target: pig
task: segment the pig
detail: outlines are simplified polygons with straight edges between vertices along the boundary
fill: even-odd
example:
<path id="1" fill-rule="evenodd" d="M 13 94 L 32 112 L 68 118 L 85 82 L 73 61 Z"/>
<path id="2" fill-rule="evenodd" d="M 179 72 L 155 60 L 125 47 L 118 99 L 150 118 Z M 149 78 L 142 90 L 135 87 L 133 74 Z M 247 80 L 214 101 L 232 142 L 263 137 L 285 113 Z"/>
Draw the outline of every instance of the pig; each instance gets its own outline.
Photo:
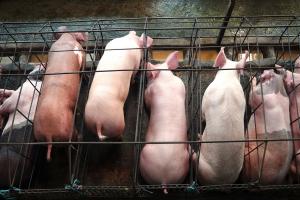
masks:
<path id="1" fill-rule="evenodd" d="M 300 56 L 296 59 L 295 64 L 295 66 L 294 71 L 295 73 L 300 74 Z"/>
<path id="2" fill-rule="evenodd" d="M 300 117 L 300 89 L 298 85 L 300 84 L 300 76 L 299 72 L 300 72 L 298 67 L 300 67 L 299 59 L 299 57 L 295 63 L 295 70 L 293 70 L 297 73 L 292 73 L 292 72 L 288 70 L 284 70 L 281 66 L 277 65 L 276 64 L 276 68 L 284 75 L 284 84 L 287 92 L 289 96 L 290 103 L 290 107 L 289 107 L 291 123 L 292 133 L 293 138 L 300 138 L 299 115 Z M 294 142 L 293 140 L 294 148 L 294 156 L 292 160 L 290 171 L 290 178 L 294 181 L 296 182 L 298 177 L 300 176 L 300 141 L 296 140 Z"/>
<path id="3" fill-rule="evenodd" d="M 249 104 L 254 112 L 250 118 L 248 125 L 248 139 L 252 140 L 259 139 L 269 139 L 280 140 L 278 141 L 270 141 L 266 143 L 259 141 L 258 142 L 254 141 L 246 142 L 245 147 L 245 154 L 244 167 L 240 177 L 243 182 L 258 182 L 261 184 L 281 184 L 285 179 L 291 162 L 293 147 L 292 142 L 287 140 L 291 139 L 291 134 L 289 110 L 289 100 L 285 89 L 282 75 L 277 74 L 271 69 L 269 70 L 264 70 L 263 74 L 260 77 L 260 83 L 257 85 L 255 76 L 252 80 L 251 90 L 249 96 Z"/>
<path id="4" fill-rule="evenodd" d="M 147 74 L 148 83 L 145 92 L 145 103 L 150 112 L 150 118 L 146 135 L 146 142 L 187 142 L 186 114 L 185 109 L 185 86 L 181 79 L 173 74 L 171 71 L 148 71 Z M 141 151 L 139 165 L 141 174 L 145 181 L 151 184 L 162 184 L 163 190 L 165 194 L 168 193 L 166 186 L 166 184 L 174 184 L 183 182 L 187 174 L 189 167 L 189 153 L 187 143 L 180 143 L 178 144 L 146 144 Z M 176 69 L 178 66 L 178 52 L 176 51 L 169 55 L 163 64 L 153 65 L 149 62 L 146 68 L 151 70 L 156 69 Z"/>
<path id="5" fill-rule="evenodd" d="M 60 33 L 56 35 L 58 39 L 51 47 L 48 56 L 48 60 L 46 73 L 57 73 L 59 74 L 51 75 L 45 75 L 41 90 L 41 94 L 37 105 L 36 114 L 34 121 L 34 130 L 35 138 L 39 141 L 49 142 L 47 152 L 47 160 L 50 161 L 51 157 L 51 152 L 52 146 L 51 142 L 56 141 L 69 141 L 73 138 L 76 138 L 76 131 L 73 124 L 74 118 L 75 105 L 79 94 L 80 80 L 80 76 L 78 73 L 60 74 L 59 73 L 72 72 L 78 72 L 84 67 L 85 61 L 85 54 L 81 45 L 81 43 L 86 41 L 88 37 L 87 33 L 81 32 L 76 32 L 74 33 Z M 60 27 L 59 31 L 66 31 L 66 27 Z"/>
<path id="6" fill-rule="evenodd" d="M 209 85 L 204 94 L 202 102 L 202 116 L 206 122 L 206 126 L 202 135 L 199 139 L 204 142 L 211 141 L 244 140 L 244 123 L 245 99 L 242 87 L 239 81 L 239 77 L 242 72 L 249 54 L 246 50 L 245 55 L 239 62 L 232 61 L 227 58 L 224 52 L 224 47 L 222 47 L 215 60 L 213 67 L 217 67 L 220 69 L 217 73 L 213 82 Z M 202 143 L 200 149 L 199 162 L 195 154 L 192 156 L 198 171 L 198 179 L 200 183 L 204 185 L 213 184 L 227 184 L 234 183 L 238 177 L 243 165 L 244 151 L 244 142 L 227 142 L 223 143 Z"/>
<path id="7" fill-rule="evenodd" d="M 130 70 L 128 71 L 96 72 L 93 79 L 85 109 L 85 122 L 87 127 L 92 133 L 97 135 L 100 141 L 107 139 L 107 138 L 118 139 L 122 138 L 125 125 L 123 107 L 129 91 L 130 81 L 134 76 L 133 71 L 139 68 L 140 63 L 142 56 L 142 52 L 141 48 L 143 47 L 145 42 L 146 47 L 150 47 L 153 41 L 151 37 L 144 38 L 144 34 L 140 37 L 137 36 L 135 31 L 130 31 L 129 34 L 122 37 L 114 39 L 107 44 L 104 53 L 99 62 L 96 70 Z"/>
<path id="8" fill-rule="evenodd" d="M 0 110 L 0 116 L 4 117 L 8 116 L 8 119 L 1 136 L 0 141 L 4 143 L 16 142 L 25 143 L 34 141 L 34 135 L 32 129 L 32 125 L 40 90 L 42 81 L 38 79 L 41 77 L 33 74 L 43 72 L 42 66 L 37 66 L 29 75 L 27 80 L 15 92 L 14 90 L 0 89 L 0 99 L 1 103 Z M 27 185 L 33 170 L 34 161 L 36 153 L 36 146 L 32 145 L 4 145 L 0 147 L 0 187 L 7 187 L 13 185 Z"/>

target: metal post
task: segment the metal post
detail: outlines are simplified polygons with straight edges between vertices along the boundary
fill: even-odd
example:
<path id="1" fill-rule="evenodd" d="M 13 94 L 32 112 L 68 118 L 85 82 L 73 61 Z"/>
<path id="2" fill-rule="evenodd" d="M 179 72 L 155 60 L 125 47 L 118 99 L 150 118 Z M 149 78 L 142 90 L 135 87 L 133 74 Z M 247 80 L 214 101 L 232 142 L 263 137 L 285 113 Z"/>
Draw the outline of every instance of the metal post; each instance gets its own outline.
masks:
<path id="1" fill-rule="evenodd" d="M 216 46 L 220 46 L 224 35 L 225 33 L 226 28 L 231 17 L 235 4 L 235 0 L 230 0 L 228 6 L 227 12 L 225 17 L 224 18 L 219 34 L 217 40 L 216 44 L 218 45 Z"/>

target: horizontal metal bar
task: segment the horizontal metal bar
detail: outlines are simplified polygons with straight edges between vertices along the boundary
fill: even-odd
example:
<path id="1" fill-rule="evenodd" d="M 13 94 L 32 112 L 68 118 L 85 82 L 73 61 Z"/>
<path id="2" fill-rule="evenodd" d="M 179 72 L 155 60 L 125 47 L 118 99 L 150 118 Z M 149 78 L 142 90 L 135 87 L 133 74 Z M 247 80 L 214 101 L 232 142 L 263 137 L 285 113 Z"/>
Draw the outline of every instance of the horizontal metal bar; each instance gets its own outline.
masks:
<path id="1" fill-rule="evenodd" d="M 174 27 L 154 28 L 149 28 L 133 27 L 115 28 L 109 29 L 93 30 L 89 29 L 89 30 L 72 30 L 61 32 L 63 31 L 53 31 L 33 32 L 18 32 L 0 33 L 0 36 L 11 35 L 18 35 L 39 34 L 45 34 L 62 33 L 69 32 L 67 33 L 76 32 L 87 32 L 91 33 L 104 32 L 128 31 L 132 30 L 139 31 L 151 31 L 158 30 L 156 31 L 169 30 L 191 30 L 195 29 L 208 30 L 217 30 L 226 28 L 227 29 L 238 29 L 243 28 L 245 29 L 254 28 L 258 29 L 263 28 L 287 28 L 285 27 L 292 28 L 299 28 L 300 26 L 300 25 L 267 25 L 261 26 L 263 25 L 251 26 L 248 25 L 244 26 L 229 26 L 225 27 L 221 26 L 199 27 L 201 26 L 191 27 Z"/>
<path id="2" fill-rule="evenodd" d="M 28 143 L 22 142 L 1 142 L 0 145 L 9 145 L 7 146 L 16 145 L 25 145 L 23 144 L 30 145 L 46 145 L 50 144 L 55 145 L 63 145 L 84 144 L 98 145 L 103 144 L 120 144 L 125 145 L 146 144 L 204 144 L 229 143 L 235 143 L 256 142 L 273 142 L 294 141 L 300 141 L 300 138 L 277 139 L 273 139 L 267 138 L 265 139 L 254 139 L 234 140 L 221 140 L 201 141 L 165 141 L 161 142 L 139 141 L 78 141 L 58 142 L 26 142 Z"/>
<path id="3" fill-rule="evenodd" d="M 2 22 L 0 23 L 7 24 L 21 24 L 19 23 L 26 24 L 35 24 L 50 23 L 50 22 L 54 24 L 57 23 L 66 23 L 85 22 L 89 22 L 106 21 L 110 21 L 129 20 L 143 20 L 143 21 L 147 18 L 143 17 L 141 18 L 119 18 L 105 19 L 101 18 L 97 19 L 77 20 L 68 20 L 46 21 L 26 22 Z M 222 19 L 225 17 L 221 16 L 199 16 L 197 17 L 147 17 L 148 20 L 167 19 L 189 19 L 193 20 L 195 19 L 199 20 L 204 19 L 211 19 L 213 18 L 218 19 Z M 294 17 L 300 17 L 300 15 L 258 15 L 256 16 L 244 16 L 247 18 L 257 19 L 258 18 L 280 18 L 285 17 L 283 18 Z M 243 16 L 231 16 L 232 19 L 239 19 L 243 18 Z"/>
<path id="4" fill-rule="evenodd" d="M 145 69 L 141 68 L 137 69 L 119 69 L 103 70 L 83 71 L 70 71 L 51 73 L 37 73 L 33 75 L 27 74 L 19 74 L 15 73 L 7 74 L 2 74 L 0 75 L 4 77 L 7 76 L 27 76 L 48 75 L 56 75 L 75 74 L 84 74 L 97 73 L 104 72 L 102 73 L 108 72 L 112 72 L 129 71 L 133 72 L 152 71 L 171 71 L 176 72 L 195 71 L 199 72 L 204 71 L 230 71 L 234 70 L 235 71 L 239 69 L 212 68 L 204 68 L 203 66 L 199 65 L 195 65 L 195 68 L 191 68 L 191 66 L 189 66 L 185 65 L 185 67 L 181 67 L 172 70 L 168 69 L 156 68 L 158 69 Z M 258 69 L 260 70 L 265 69 L 276 69 L 273 67 L 256 67 L 252 66 L 251 69 L 245 68 L 244 71 Z M 250 65 L 255 65 L 255 63 L 251 63 L 251 62 L 247 64 Z M 212 63 L 211 61 L 210 66 L 212 66 L 213 62 Z"/>

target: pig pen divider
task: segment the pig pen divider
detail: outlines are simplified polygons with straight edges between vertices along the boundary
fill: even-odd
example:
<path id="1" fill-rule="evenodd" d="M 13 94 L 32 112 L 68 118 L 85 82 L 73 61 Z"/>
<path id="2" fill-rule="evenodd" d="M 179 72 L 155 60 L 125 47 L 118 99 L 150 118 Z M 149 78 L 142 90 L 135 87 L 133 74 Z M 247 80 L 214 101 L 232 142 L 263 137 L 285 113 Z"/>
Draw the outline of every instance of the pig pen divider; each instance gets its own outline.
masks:
<path id="1" fill-rule="evenodd" d="M 7 168 L 9 186 L 22 188 L 17 194 L 21 197 L 40 197 L 46 194 L 58 195 L 62 198 L 83 196 L 90 197 L 147 197 L 153 195 L 161 195 L 161 184 L 146 184 L 141 175 L 139 169 L 139 157 L 142 146 L 152 142 L 145 142 L 148 118 L 147 111 L 144 105 L 144 93 L 146 86 L 146 63 L 150 61 L 154 63 L 161 63 L 171 51 L 176 50 L 180 53 L 180 67 L 173 72 L 182 79 L 186 87 L 186 110 L 188 133 L 188 139 L 187 143 L 191 145 L 190 154 L 190 166 L 188 174 L 183 183 L 167 185 L 171 195 L 202 195 L 196 192 L 229 190 L 233 192 L 243 190 L 252 191 L 284 190 L 289 189 L 299 191 L 299 179 L 294 183 L 285 183 L 278 185 L 263 185 L 260 181 L 263 172 L 264 157 L 260 164 L 259 180 L 243 183 L 239 180 L 232 184 L 212 185 L 203 186 L 198 179 L 197 168 L 198 162 L 194 165 L 191 154 L 195 151 L 199 160 L 199 150 L 202 142 L 197 142 L 198 134 L 203 132 L 205 125 L 202 118 L 202 110 L 201 106 L 203 94 L 206 88 L 212 81 L 216 72 L 223 69 L 212 68 L 217 53 L 221 46 L 225 46 L 227 57 L 233 60 L 238 60 L 247 49 L 250 53 L 250 59 L 246 65 L 245 73 L 240 79 L 245 95 L 246 102 L 248 101 L 252 78 L 259 75 L 263 69 L 273 69 L 275 63 L 282 65 L 286 69 L 293 70 L 295 61 L 299 55 L 300 45 L 299 29 L 300 25 L 300 16 L 258 16 L 230 17 L 226 27 L 222 27 L 224 17 L 215 16 L 211 17 L 162 18 L 158 17 L 85 20 L 34 22 L 1 22 L 0 27 L 0 40 L 1 88 L 15 90 L 20 87 L 17 101 L 19 105 L 23 83 L 27 80 L 33 85 L 35 92 L 40 92 L 28 75 L 35 65 L 46 66 L 48 53 L 54 41 L 54 36 L 59 26 L 67 26 L 70 32 L 89 32 L 88 40 L 83 47 L 86 57 L 85 67 L 81 71 L 68 73 L 77 73 L 81 74 L 80 83 L 73 119 L 74 125 L 78 131 L 79 141 L 53 142 L 53 160 L 47 164 L 44 159 L 44 148 L 46 142 L 27 141 L 25 137 L 20 141 L 13 141 L 14 131 L 10 127 L 9 136 L 6 141 L 1 141 L 0 150 L 8 146 L 20 146 L 28 151 L 30 145 L 39 147 L 30 172 L 26 171 L 26 165 L 29 161 L 20 159 L 15 169 Z M 141 63 L 134 83 L 131 87 L 124 109 L 126 126 L 124 133 L 123 141 L 104 141 L 100 142 L 86 129 L 84 121 L 84 110 L 94 73 L 101 73 L 112 72 L 121 70 L 96 70 L 97 65 L 103 54 L 105 46 L 111 40 L 126 34 L 131 30 L 135 30 L 138 36 L 142 33 L 154 39 L 154 45 L 149 49 L 144 42 Z M 247 127 L 245 130 L 246 140 L 232 141 L 209 141 L 211 146 L 218 143 L 257 142 L 257 148 L 264 145 L 264 154 L 268 144 L 279 140 L 265 138 L 247 139 Z M 23 113 L 17 108 L 12 116 L 13 121 L 17 112 L 25 119 L 27 125 L 32 123 L 28 113 Z M 255 111 L 247 107 L 244 121 L 246 126 L 250 117 Z M 217 42 L 220 31 L 226 29 L 220 46 Z M 4 116 L 1 123 L 3 128 L 8 116 Z M 280 141 L 298 141 L 299 137 Z M 8 158 L 9 154 L 6 149 L 6 158 L 10 167 L 11 162 Z M 176 144 L 171 141 L 156 144 Z M 65 74 L 66 73 L 51 74 L 47 73 L 43 76 Z M 29 181 L 24 178 L 25 174 L 30 174 Z M 55 148 L 58 144 L 63 148 Z M 297 123 L 297 119 L 290 123 Z M 69 187 L 63 188 L 66 183 Z"/>

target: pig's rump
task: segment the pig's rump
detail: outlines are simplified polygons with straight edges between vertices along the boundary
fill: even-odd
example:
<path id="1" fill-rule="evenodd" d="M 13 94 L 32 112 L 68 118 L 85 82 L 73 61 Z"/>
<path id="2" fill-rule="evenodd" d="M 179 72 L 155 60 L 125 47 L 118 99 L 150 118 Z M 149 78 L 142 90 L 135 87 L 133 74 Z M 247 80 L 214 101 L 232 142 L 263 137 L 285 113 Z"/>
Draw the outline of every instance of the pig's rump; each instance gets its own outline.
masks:
<path id="1" fill-rule="evenodd" d="M 86 124 L 91 131 L 95 133 L 103 135 L 109 137 L 114 137 L 118 136 L 122 134 L 125 126 L 123 106 L 124 106 L 124 102 L 122 102 L 117 99 L 112 97 L 107 93 L 101 93 L 101 92 L 97 94 L 100 94 L 89 98 L 85 108 L 85 120 Z"/>
<path id="2" fill-rule="evenodd" d="M 0 151 L 0 187 L 6 187 L 10 186 L 10 180 L 9 175 L 14 180 L 13 185 L 19 187 L 19 185 L 26 187 L 33 172 L 34 164 L 36 158 L 38 145 L 28 145 L 22 144 L 24 145 L 5 145 L 1 146 Z M 7 143 L 23 143 L 34 142 L 34 135 L 32 131 L 32 125 L 27 125 L 21 124 L 24 126 L 18 126 L 13 129 L 10 135 L 10 129 L 4 132 L 1 137 L 0 142 Z M 9 135 L 11 136 L 9 140 Z"/>
<path id="3" fill-rule="evenodd" d="M 185 178 L 188 171 L 189 154 L 185 144 L 148 144 L 144 146 L 144 147 L 141 153 L 140 160 L 140 170 L 143 177 L 148 183 L 155 184 L 172 184 L 179 183 L 183 182 Z"/>
<path id="4" fill-rule="evenodd" d="M 296 150 L 298 151 L 295 150 L 295 155 L 294 153 L 293 157 L 290 170 L 291 176 L 292 182 L 293 180 L 296 184 L 298 182 L 300 174 L 300 149 Z"/>
<path id="5" fill-rule="evenodd" d="M 262 170 L 261 174 L 260 183 L 265 184 L 278 184 L 282 182 L 286 176 L 291 163 L 293 147 L 291 141 L 268 141 L 265 152 L 265 142 L 252 142 L 246 143 L 245 153 L 244 166 L 241 177 L 244 182 L 258 181 L 260 171 L 262 165 Z M 257 134 L 257 139 L 263 139 L 284 140 L 291 139 L 291 132 L 284 130 L 280 131 L 276 131 L 269 134 Z"/>
<path id="6" fill-rule="evenodd" d="M 79 75 L 75 74 L 71 75 L 57 75 L 46 77 L 42 86 L 41 93 L 38 103 L 34 121 L 34 129 L 37 140 L 42 141 L 62 141 L 70 139 L 74 131 L 73 128 L 73 123 L 75 114 L 74 111 L 79 88 Z"/>

